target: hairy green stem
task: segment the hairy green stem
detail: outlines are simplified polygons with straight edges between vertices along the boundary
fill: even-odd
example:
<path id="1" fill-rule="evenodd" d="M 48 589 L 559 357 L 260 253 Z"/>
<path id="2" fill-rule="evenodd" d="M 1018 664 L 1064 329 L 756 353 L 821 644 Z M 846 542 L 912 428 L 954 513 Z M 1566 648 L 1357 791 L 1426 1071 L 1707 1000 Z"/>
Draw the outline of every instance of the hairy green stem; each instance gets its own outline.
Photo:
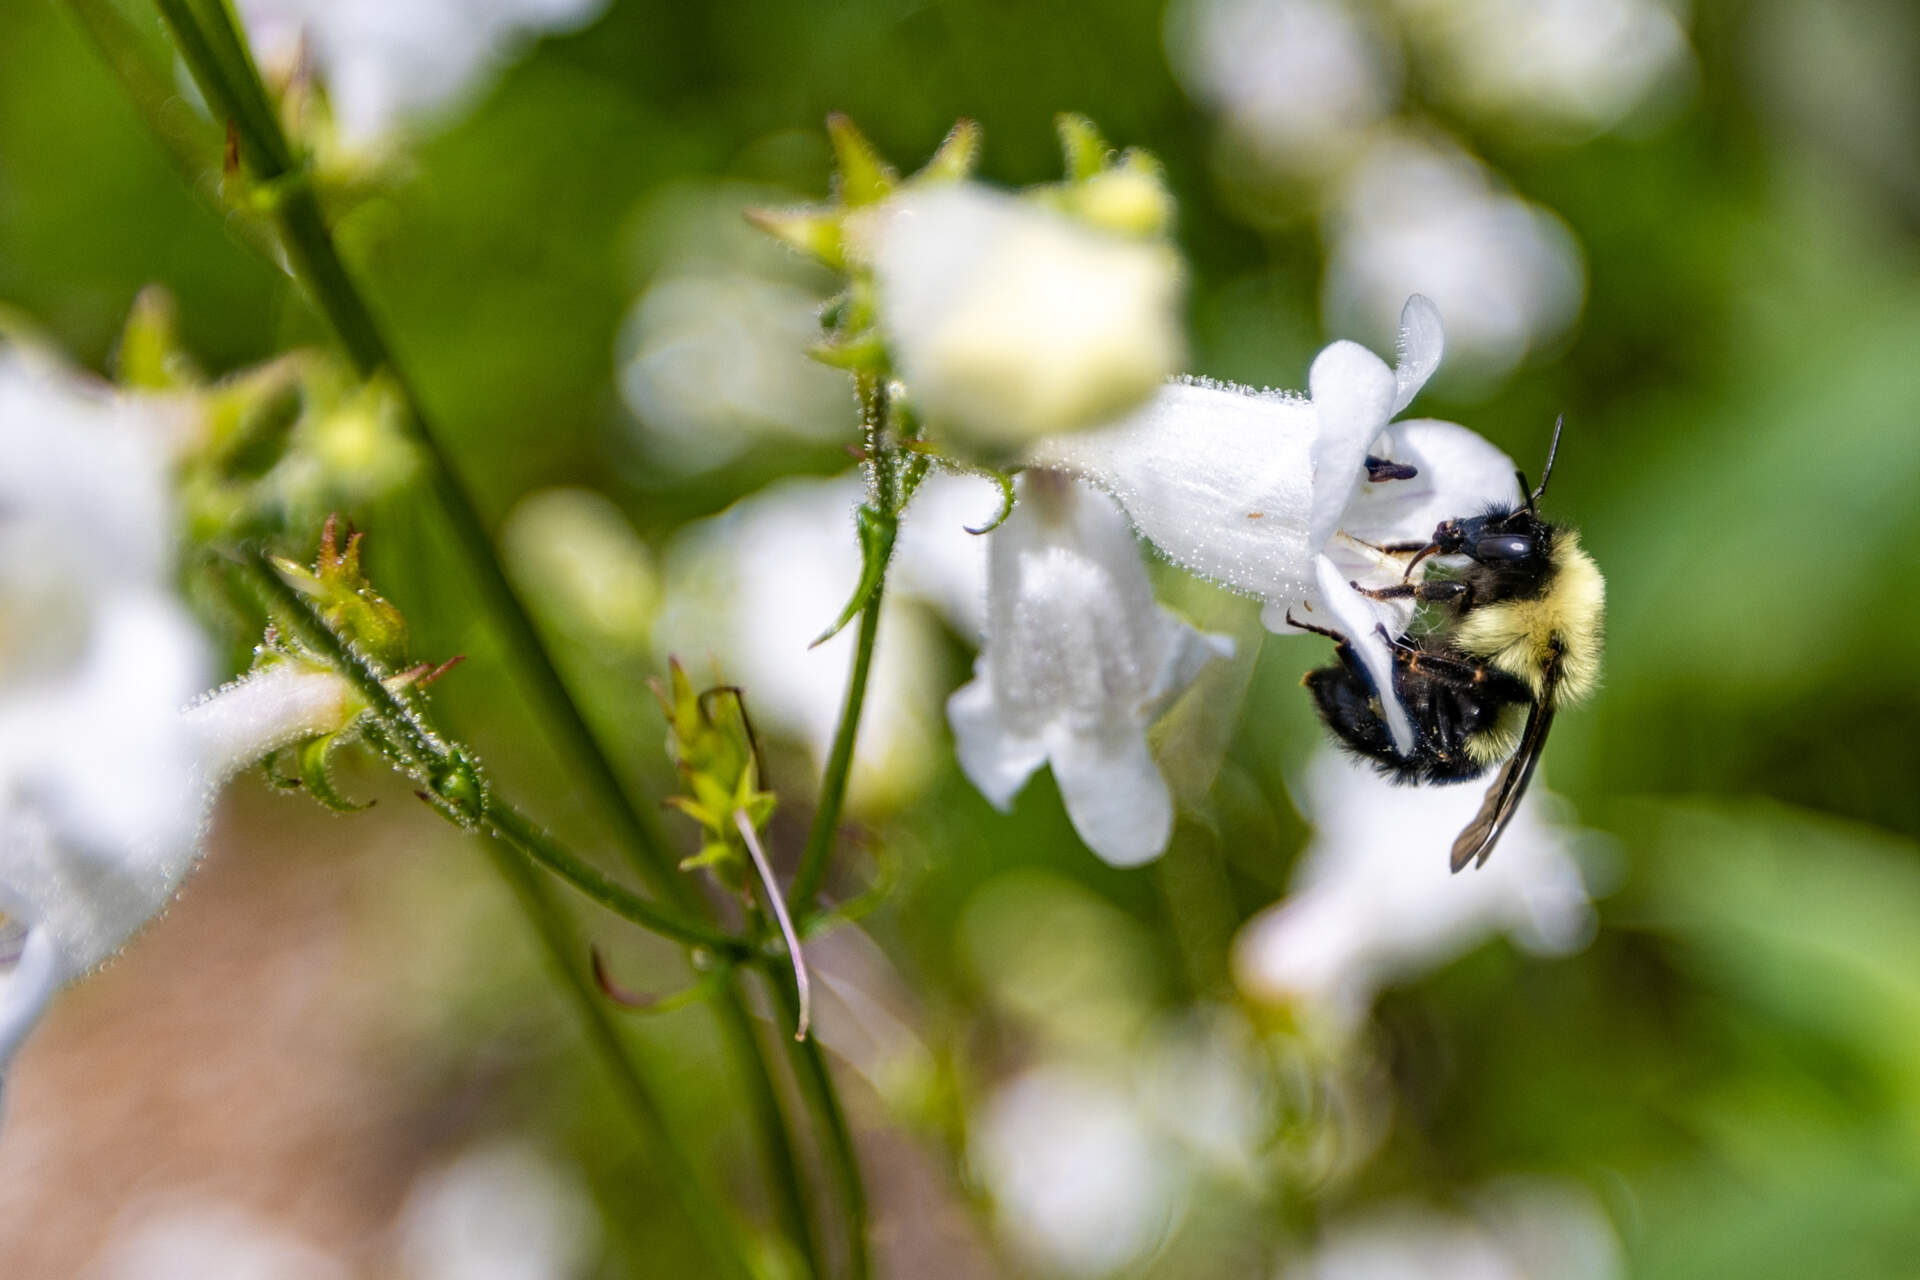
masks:
<path id="1" fill-rule="evenodd" d="M 870 673 L 885 587 L 884 580 L 876 585 L 863 608 L 848 687 L 827 763 L 814 816 L 796 874 L 789 891 L 789 901 L 802 910 L 809 906 L 820 890 L 839 828 Z"/>
<path id="2" fill-rule="evenodd" d="M 834 1184 L 843 1213 L 848 1276 L 855 1280 L 868 1280 L 872 1273 L 868 1204 L 857 1152 L 846 1116 L 817 1037 L 810 1037 L 790 1045 L 800 1091 L 807 1096 L 825 1147 L 829 1175 Z M 779 1001 L 785 1022 L 795 1022 L 799 1016 L 798 997 L 790 972 L 770 972 L 767 977 Z"/>
<path id="3" fill-rule="evenodd" d="M 718 1266 L 718 1274 L 738 1280 L 750 1280 L 755 1271 L 740 1250 L 743 1237 L 717 1208 L 718 1200 L 705 1191 L 693 1165 L 675 1139 L 659 1105 L 608 1016 L 605 1004 L 577 963 L 584 953 L 570 928 L 526 863 L 501 844 L 489 841 L 495 863 L 539 933 L 545 949 L 581 1021 L 589 1044 L 607 1071 L 622 1102 L 644 1134 L 658 1178 L 672 1190 L 697 1238 Z"/>
<path id="4" fill-rule="evenodd" d="M 380 728 L 379 742 L 394 764 L 431 791 L 438 787 L 437 767 L 451 761 L 452 753 L 421 711 L 387 686 L 383 674 L 363 655 L 333 632 L 311 603 L 283 579 L 264 555 L 256 552 L 238 561 L 237 570 L 271 616 L 304 646 L 322 655 L 350 682 Z M 614 914 L 670 939 L 737 959 L 752 953 L 749 943 L 701 920 L 694 919 L 647 900 L 611 880 L 498 796 L 488 793 L 479 820 L 495 834 Z"/>
<path id="5" fill-rule="evenodd" d="M 563 879 L 608 910 L 654 932 L 691 946 L 704 947 L 731 958 L 743 958 L 752 952 L 747 943 L 715 927 L 665 911 L 603 875 L 511 806 L 489 795 L 483 823 L 499 838 Z"/>
<path id="6" fill-rule="evenodd" d="M 409 409 L 409 420 L 429 462 L 430 489 L 466 557 L 486 612 L 518 661 L 509 665 L 532 688 L 545 719 L 577 760 L 623 837 L 621 846 L 654 893 L 685 911 L 698 905 L 699 895 L 680 875 L 652 816 L 627 790 L 572 697 L 528 613 L 506 577 L 477 509 L 337 252 L 316 195 L 295 166 L 294 156 L 224 0 L 207 0 L 213 7 L 204 24 L 185 0 L 155 0 L 210 105 L 227 119 L 253 176 L 275 193 L 274 207 L 289 265 L 362 373 L 384 369 L 399 386 Z M 772 1167 L 775 1212 L 783 1229 L 812 1249 L 815 1233 L 804 1212 L 801 1174 L 774 1086 L 767 1049 L 754 1033 L 739 980 L 728 987 L 716 1010 L 727 1051 L 741 1067 L 753 1119 Z"/>

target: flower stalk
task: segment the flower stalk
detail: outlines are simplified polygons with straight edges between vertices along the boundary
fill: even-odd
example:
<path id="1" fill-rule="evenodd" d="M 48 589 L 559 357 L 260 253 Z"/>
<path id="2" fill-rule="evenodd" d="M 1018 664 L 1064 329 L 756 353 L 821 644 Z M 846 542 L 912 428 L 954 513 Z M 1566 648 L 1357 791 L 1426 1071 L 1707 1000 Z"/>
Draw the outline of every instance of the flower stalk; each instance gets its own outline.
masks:
<path id="1" fill-rule="evenodd" d="M 621 847 L 651 890 L 683 913 L 699 909 L 698 891 L 677 874 L 652 814 L 628 792 L 567 687 L 522 602 L 508 580 L 477 509 L 337 251 L 315 192 L 299 167 L 224 0 L 196 6 L 188 0 L 155 0 L 205 98 L 226 120 L 239 157 L 263 188 L 274 193 L 271 210 L 288 264 L 363 376 L 384 369 L 405 402 L 408 428 L 423 450 L 431 493 L 468 566 L 484 611 L 513 659 L 509 666 L 528 687 L 548 729 L 572 756 L 622 835 Z M 805 1213 L 800 1170 L 773 1082 L 768 1054 L 755 1033 L 742 986 L 737 980 L 715 1005 L 726 1054 L 739 1063 L 747 1101 L 771 1166 L 772 1200 L 782 1229 L 818 1258 L 815 1232 Z M 418 742 L 406 741 L 407 749 L 418 753 Z"/>

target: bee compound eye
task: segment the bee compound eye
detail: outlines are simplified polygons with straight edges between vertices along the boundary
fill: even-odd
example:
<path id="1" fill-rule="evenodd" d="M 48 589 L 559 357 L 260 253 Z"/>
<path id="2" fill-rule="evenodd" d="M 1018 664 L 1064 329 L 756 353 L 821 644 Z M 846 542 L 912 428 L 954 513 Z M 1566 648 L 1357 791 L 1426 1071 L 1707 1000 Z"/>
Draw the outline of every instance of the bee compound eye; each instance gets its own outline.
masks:
<path id="1" fill-rule="evenodd" d="M 1474 545 L 1473 558 L 1482 561 L 1512 561 L 1526 558 L 1532 554 L 1534 547 L 1533 539 L 1524 535 L 1512 534 L 1498 534 L 1481 537 Z"/>

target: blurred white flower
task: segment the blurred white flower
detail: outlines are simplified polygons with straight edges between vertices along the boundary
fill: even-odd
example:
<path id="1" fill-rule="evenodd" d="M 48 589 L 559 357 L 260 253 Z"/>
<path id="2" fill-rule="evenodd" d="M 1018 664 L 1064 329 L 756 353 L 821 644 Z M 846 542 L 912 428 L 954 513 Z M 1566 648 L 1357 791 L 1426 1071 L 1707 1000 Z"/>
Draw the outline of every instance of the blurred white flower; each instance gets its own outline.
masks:
<path id="1" fill-rule="evenodd" d="M 415 1181 L 398 1220 L 400 1275 L 407 1280 L 563 1280 L 590 1274 L 598 1251 L 599 1221 L 594 1205 L 577 1177 L 522 1142 L 502 1140 L 475 1147 Z"/>
<path id="2" fill-rule="evenodd" d="M 1503 839 L 1500 855 L 1467 876 L 1449 871 L 1449 843 L 1477 812 L 1484 788 L 1477 783 L 1413 787 L 1395 786 L 1370 767 L 1325 748 L 1309 764 L 1299 805 L 1315 829 L 1285 898 L 1247 923 L 1236 942 L 1234 964 L 1241 987 L 1256 998 L 1293 1007 L 1341 1032 L 1365 1018 L 1378 989 L 1438 967 L 1502 933 L 1527 950 L 1542 955 L 1567 954 L 1585 945 L 1594 930 L 1594 916 L 1574 851 L 1581 836 L 1550 817 L 1555 803 L 1536 782 Z"/>
<path id="3" fill-rule="evenodd" d="M 736 269 L 660 278 L 634 303 L 621 337 L 620 387 L 657 457 L 680 469 L 707 468 L 730 460 L 757 438 L 785 436 L 817 441 L 857 439 L 857 409 L 849 376 L 810 359 L 805 351 L 821 339 L 818 296 L 797 284 Z"/>
<path id="4" fill-rule="evenodd" d="M 623 649 L 644 648 L 659 604 L 659 584 L 651 552 L 617 505 L 595 490 L 568 487 L 539 490 L 517 502 L 503 523 L 501 541 L 516 584 L 595 645 Z"/>
<path id="5" fill-rule="evenodd" d="M 1533 129 L 1586 135 L 1610 128 L 1648 100 L 1683 83 L 1692 67 L 1687 37 L 1672 8 L 1658 0 L 1399 0 L 1398 7 L 1439 64 L 1433 82 L 1448 96 L 1471 109 Z"/>
<path id="6" fill-rule="evenodd" d="M 1062 473 L 1028 470 L 1019 477 L 1015 511 L 989 538 L 987 639 L 976 663 L 975 678 L 949 699 L 948 713 L 962 770 L 988 800 L 1003 811 L 1042 763 L 1050 763 L 1069 817 L 1087 847 L 1115 866 L 1133 866 L 1161 854 L 1172 832 L 1173 799 L 1146 742 L 1146 730 L 1213 657 L 1232 655 L 1230 639 L 1199 633 L 1157 604 L 1145 565 L 1123 512 L 1104 494 Z"/>
<path id="7" fill-rule="evenodd" d="M 178 443 L 169 402 L 120 395 L 20 351 L 0 349 L 0 718 L 0 918 L 5 920 L 11 966 L 0 973 L 0 1069 L 62 985 L 102 963 L 168 901 L 193 865 L 211 793 L 229 772 L 303 732 L 345 717 L 345 682 L 288 669 L 260 673 L 183 712 L 206 684 L 208 664 L 203 638 L 169 587 L 174 534 L 167 490 L 168 449 Z"/>
<path id="8" fill-rule="evenodd" d="M 858 627 L 853 624 L 819 647 L 809 647 L 852 595 L 862 565 L 852 513 L 866 495 L 860 476 L 851 472 L 833 479 L 786 479 L 743 500 L 718 516 L 690 525 L 677 536 L 664 558 L 664 606 L 654 634 L 659 661 L 678 654 L 697 683 L 711 656 L 723 681 L 743 686 L 754 725 L 808 745 L 817 763 L 825 761 L 838 721 Z M 938 628 L 901 593 L 888 591 L 852 777 L 852 804 L 883 807 L 915 792 L 939 755 L 941 687 Z M 944 539 L 954 561 L 986 557 L 986 548 L 959 526 L 938 525 L 910 507 L 898 545 Z M 928 546 L 914 554 L 949 559 Z M 978 519 L 989 519 L 994 505 L 988 501 Z"/>
<path id="9" fill-rule="evenodd" d="M 304 52 L 319 67 L 342 138 L 354 147 L 374 143 L 400 124 L 446 110 L 473 93 L 525 43 L 542 33 L 577 29 L 596 18 L 608 0 L 234 0 L 254 53 L 264 66 L 279 73 L 292 70 Z"/>
<path id="10" fill-rule="evenodd" d="M 1099 1076 L 1061 1065 L 1033 1069 L 1000 1087 L 982 1107 L 969 1138 L 968 1155 L 973 1172 L 993 1200 L 999 1224 L 1013 1244 L 1037 1264 L 1072 1276 L 1098 1276 L 1117 1272 L 1144 1257 L 1166 1236 L 1181 1208 L 1183 1185 L 1170 1153 L 1149 1128 L 1128 1093 Z"/>
<path id="11" fill-rule="evenodd" d="M 1448 1213 L 1412 1203 L 1390 1205 L 1334 1222 L 1311 1255 L 1283 1269 L 1282 1280 L 1616 1280 L 1626 1274 L 1618 1240 L 1604 1212 L 1591 1195 L 1571 1185 L 1519 1180 L 1497 1184 L 1473 1197 L 1472 1214 Z"/>
<path id="12" fill-rule="evenodd" d="M 1579 313 L 1585 290 L 1584 262 L 1574 235 L 1549 211 L 1497 189 L 1479 162 L 1456 148 L 1394 135 L 1376 142 L 1350 176 L 1326 220 L 1328 255 L 1323 283 L 1323 309 L 1330 328 L 1380 337 L 1391 332 L 1394 315 L 1410 291 L 1429 296 L 1446 316 L 1453 367 L 1470 381 L 1489 384 L 1507 375 L 1528 353 L 1550 345 L 1568 331 Z"/>
<path id="13" fill-rule="evenodd" d="M 239 1206 L 210 1198 L 182 1196 L 144 1207 L 113 1234 L 85 1270 L 86 1280 L 309 1280 L 348 1280 L 353 1273 L 347 1264 L 281 1227 Z"/>
<path id="14" fill-rule="evenodd" d="M 192 863 L 204 808 L 198 742 L 179 710 L 205 686 L 207 666 L 203 640 L 167 585 L 172 546 L 165 478 L 171 424 L 157 419 L 161 405 L 120 396 L 25 351 L 0 348 L 0 912 L 19 929 L 17 962 L 0 980 L 0 1068 L 61 985 L 100 962 L 165 901 Z"/>
<path id="15" fill-rule="evenodd" d="M 1288 612 L 1348 634 L 1380 689 L 1392 689 L 1392 652 L 1375 627 L 1402 634 L 1412 609 L 1406 602 L 1370 600 L 1348 584 L 1381 586 L 1400 579 L 1405 566 L 1366 547 L 1428 537 L 1440 519 L 1518 496 L 1511 460 L 1463 426 L 1430 420 L 1388 421 L 1409 403 L 1439 363 L 1445 339 L 1433 304 L 1418 295 L 1405 302 L 1396 370 L 1355 342 L 1335 342 L 1318 355 L 1308 376 L 1312 399 L 1197 380 L 1170 384 L 1144 408 L 1110 427 L 1041 441 L 1033 460 L 1080 474 L 1114 495 L 1136 527 L 1161 553 L 1188 570 L 1265 600 L 1263 620 L 1270 630 L 1285 630 Z M 1412 730 L 1396 698 L 1386 697 L 1383 706 L 1401 750 L 1411 748 Z M 1414 469 L 1411 477 L 1371 479 L 1368 458 Z"/>
<path id="16" fill-rule="evenodd" d="M 876 208 L 857 236 L 860 251 L 872 264 L 877 285 L 880 326 L 912 401 L 936 427 L 989 450 L 1011 448 L 1038 434 L 1078 429 L 1125 411 L 1152 393 L 1182 363 L 1181 267 L 1170 246 L 1101 231 L 1019 198 L 969 183 L 906 193 Z"/>
<path id="17" fill-rule="evenodd" d="M 1342 162 L 1356 149 L 1367 132 L 1394 109 L 1401 88 L 1398 58 L 1362 13 L 1342 0 L 1181 0 L 1167 10 L 1166 37 L 1173 66 L 1190 94 L 1219 114 L 1230 133 L 1266 165 L 1282 171 L 1316 175 Z"/>

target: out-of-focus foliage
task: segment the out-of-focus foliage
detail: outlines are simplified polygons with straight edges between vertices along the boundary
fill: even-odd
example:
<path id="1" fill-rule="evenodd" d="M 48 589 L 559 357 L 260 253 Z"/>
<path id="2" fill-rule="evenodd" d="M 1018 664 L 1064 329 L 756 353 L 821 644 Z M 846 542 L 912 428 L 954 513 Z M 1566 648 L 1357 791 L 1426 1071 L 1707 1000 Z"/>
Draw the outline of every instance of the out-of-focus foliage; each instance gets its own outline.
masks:
<path id="1" fill-rule="evenodd" d="M 1609 126 L 1534 128 L 1512 85 L 1463 89 L 1459 59 L 1423 53 L 1439 3 L 1363 7 L 1391 50 L 1401 109 L 1450 134 L 1519 197 L 1553 213 L 1584 261 L 1584 304 L 1501 381 L 1437 382 L 1419 411 L 1468 422 L 1536 471 L 1555 414 L 1569 421 L 1547 508 L 1577 525 L 1611 585 L 1606 687 L 1559 720 L 1542 776 L 1591 830 L 1599 932 L 1572 958 L 1533 958 L 1497 941 L 1382 997 L 1357 1047 L 1206 1013 L 1232 998 L 1225 955 L 1238 924 L 1278 898 L 1308 833 L 1290 795 L 1320 737 L 1297 678 L 1324 655 L 1317 643 L 1273 638 L 1236 669 L 1246 700 L 1189 701 L 1175 716 L 1236 715 L 1219 777 L 1154 870 L 1109 869 L 1077 842 L 1050 781 L 1038 779 L 1003 818 L 962 781 L 948 753 L 860 842 L 901 877 L 867 928 L 917 992 L 919 1053 L 856 1102 L 864 1127 L 933 1153 L 954 1199 L 981 1194 L 1023 1118 L 1065 1080 L 1092 1079 L 1063 1120 L 1096 1154 L 1054 1168 L 1158 1171 L 1113 1193 L 1168 1215 L 1138 1241 L 1164 1276 L 1258 1275 L 1331 1224 L 1404 1199 L 1458 1210 L 1511 1174 L 1575 1183 L 1602 1208 L 1631 1276 L 1877 1277 L 1900 1273 L 1920 1249 L 1920 618 L 1910 586 L 1920 537 L 1920 15 L 1898 0 L 1697 0 L 1684 15 L 1693 61 L 1653 110 Z M 588 708 L 648 797 L 672 792 L 659 709 L 645 696 L 655 559 L 681 530 L 786 473 L 838 474 L 856 437 L 853 398 L 787 351 L 827 282 L 733 224 L 742 207 L 823 196 L 830 164 L 819 121 L 844 110 L 890 155 L 924 156 L 963 114 L 983 125 L 982 178 L 1037 183 L 1059 172 L 1052 117 L 1069 108 L 1161 158 L 1178 205 L 1195 371 L 1255 384 L 1294 385 L 1320 343 L 1328 227 L 1312 184 L 1286 179 L 1301 216 L 1265 218 L 1222 175 L 1221 116 L 1175 78 L 1159 0 L 1061 6 L 925 3 L 691 5 L 618 0 L 593 24 L 541 43 L 345 212 L 340 236 L 454 454 L 509 544 L 569 672 L 606 697 Z M 0 4 L 0 301 L 103 372 L 138 291 L 157 281 L 176 299 L 181 344 L 213 378 L 327 337 L 283 279 L 183 185 L 79 29 L 52 3 Z M 474 922 L 425 928 L 395 1049 L 428 1079 L 495 1045 L 513 1082 L 482 1091 L 491 1115 L 556 1133 L 601 1205 L 607 1274 L 681 1274 L 692 1248 L 647 1168 L 617 1146 L 611 1099 L 555 1024 L 530 959 L 489 942 L 516 927 L 472 887 L 400 870 L 381 913 Z M 471 656 L 436 703 L 517 788 L 560 787 L 436 534 L 402 496 L 352 513 L 421 653 Z M 662 1072 L 678 1127 L 727 1165 L 748 1143 L 725 1070 Z M 1240 1149 L 1185 1130 L 1156 1061 L 1196 1091 L 1223 1053 L 1268 1093 L 1225 1115 Z M 805 742 L 768 743 L 769 845 L 791 864 L 815 781 Z M 639 1039 L 697 1065 L 713 1055 L 706 1023 L 682 1013 L 641 1024 Z M 662 950 L 606 927 L 620 969 L 664 990 L 686 982 Z M 958 686 L 971 639 L 922 619 L 928 665 Z M 1081 1261 L 1014 1219 L 1008 1245 L 1044 1267 Z M 1230 606 L 1166 573 L 1163 585 L 1205 625 Z M 676 324 L 714 398 L 666 372 Z M 575 542 L 592 573 L 570 582 L 542 566 Z M 1103 1225 L 1079 1206 L 1026 1207 L 1055 1224 Z M 917 1211 L 876 1178 L 882 1224 Z M 844 602 L 821 597 L 812 632 Z"/>

